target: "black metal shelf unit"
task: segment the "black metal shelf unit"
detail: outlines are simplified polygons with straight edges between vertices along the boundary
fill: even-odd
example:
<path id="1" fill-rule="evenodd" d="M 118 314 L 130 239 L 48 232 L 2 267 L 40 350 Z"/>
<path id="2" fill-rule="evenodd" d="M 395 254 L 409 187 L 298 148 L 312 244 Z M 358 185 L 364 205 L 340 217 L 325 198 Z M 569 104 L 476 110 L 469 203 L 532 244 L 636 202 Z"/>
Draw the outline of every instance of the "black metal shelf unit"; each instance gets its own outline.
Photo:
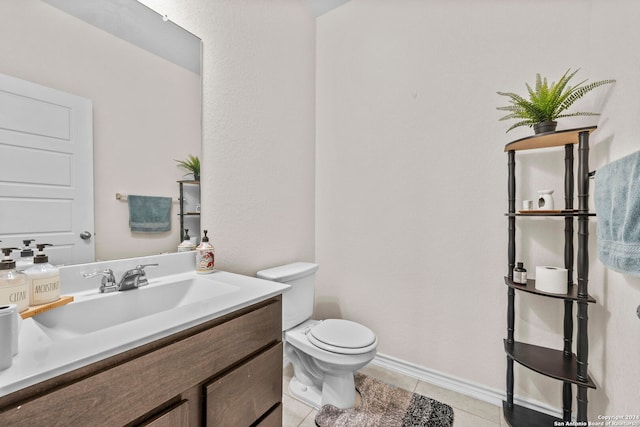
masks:
<path id="1" fill-rule="evenodd" d="M 596 214 L 588 211 L 589 183 L 589 135 L 597 128 L 594 126 L 541 134 L 513 141 L 505 146 L 508 158 L 508 272 L 504 282 L 508 286 L 507 337 L 503 342 L 507 358 L 506 389 L 506 399 L 503 403 L 503 415 L 510 426 L 525 427 L 529 426 L 552 425 L 554 421 L 570 421 L 573 396 L 572 385 L 577 386 L 577 421 L 587 421 L 587 389 L 596 387 L 588 372 L 588 304 L 596 301 L 588 293 L 588 273 L 589 265 L 588 242 L 588 220 Z M 553 294 L 535 289 L 535 280 L 529 280 L 525 286 L 513 282 L 513 273 L 516 261 L 516 219 L 540 216 L 564 218 L 565 223 L 564 266 L 568 271 L 568 292 L 564 294 Z M 521 150 L 538 149 L 561 146 L 565 148 L 565 163 L 564 186 L 565 206 L 563 211 L 549 213 L 516 212 L 515 152 Z M 515 327 L 515 291 L 522 291 L 545 297 L 564 300 L 563 349 L 558 350 L 516 341 L 514 337 Z M 563 381 L 563 420 L 514 404 L 514 361 L 525 367 L 543 375 Z M 577 173 L 578 207 L 574 209 L 574 144 L 578 145 L 578 169 Z M 578 237 L 576 267 L 577 283 L 574 283 L 574 217 L 578 223 Z M 572 351 L 574 322 L 573 303 L 577 304 L 577 320 L 576 353 Z"/>
<path id="2" fill-rule="evenodd" d="M 192 180 L 178 180 L 179 188 L 179 211 L 178 215 L 180 219 L 180 243 L 184 240 L 185 230 L 185 224 L 184 222 L 185 216 L 198 217 L 200 216 L 200 212 L 185 212 L 185 208 L 184 185 L 195 185 L 200 186 L 200 181 Z M 198 230 L 192 230 L 191 236 L 196 235 L 194 236 L 199 236 L 199 228 Z M 200 194 L 199 191 L 198 189 L 198 194 Z M 195 235 L 193 232 L 195 231 Z"/>

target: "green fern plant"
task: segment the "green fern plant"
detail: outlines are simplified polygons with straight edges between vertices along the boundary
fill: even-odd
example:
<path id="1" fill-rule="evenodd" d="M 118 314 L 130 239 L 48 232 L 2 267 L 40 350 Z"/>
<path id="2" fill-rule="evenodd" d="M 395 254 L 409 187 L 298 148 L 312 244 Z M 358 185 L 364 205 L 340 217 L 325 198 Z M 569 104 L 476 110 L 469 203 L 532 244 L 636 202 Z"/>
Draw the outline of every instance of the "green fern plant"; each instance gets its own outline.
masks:
<path id="1" fill-rule="evenodd" d="M 599 115 L 599 113 L 586 112 L 564 113 L 573 103 L 597 87 L 615 82 L 615 80 L 603 80 L 587 84 L 587 78 L 574 86 L 568 86 L 569 82 L 580 69 L 571 72 L 569 68 L 556 83 L 547 84 L 547 77 L 543 78 L 537 73 L 534 90 L 527 82 L 526 86 L 528 91 L 529 99 L 511 92 L 497 92 L 498 94 L 509 98 L 510 105 L 496 108 L 509 113 L 498 120 L 502 121 L 512 119 L 520 120 L 509 128 L 507 132 L 522 125 L 531 127 L 539 123 L 553 121 L 559 118 L 575 116 L 592 116 Z"/>
<path id="2" fill-rule="evenodd" d="M 198 156 L 194 156 L 189 154 L 185 160 L 175 160 L 178 164 L 178 166 L 182 168 L 188 172 L 184 175 L 193 174 L 195 180 L 199 179 L 200 171 L 200 160 Z"/>

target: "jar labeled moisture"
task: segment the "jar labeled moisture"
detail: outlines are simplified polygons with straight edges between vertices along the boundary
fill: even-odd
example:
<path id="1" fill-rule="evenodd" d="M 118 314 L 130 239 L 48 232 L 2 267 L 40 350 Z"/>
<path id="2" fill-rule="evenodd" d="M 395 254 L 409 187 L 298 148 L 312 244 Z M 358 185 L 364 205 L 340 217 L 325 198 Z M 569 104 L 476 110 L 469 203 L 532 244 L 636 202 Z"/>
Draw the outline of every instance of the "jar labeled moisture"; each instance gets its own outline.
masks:
<path id="1" fill-rule="evenodd" d="M 59 269 L 48 262 L 48 257 L 43 251 L 45 246 L 50 246 L 50 244 L 37 244 L 39 252 L 34 258 L 34 265 L 25 271 L 30 294 L 29 298 L 31 306 L 46 304 L 60 299 L 60 278 Z"/>
<path id="2" fill-rule="evenodd" d="M 59 275 L 55 274 L 47 277 L 40 277 L 32 276 L 30 279 L 31 284 L 30 289 L 31 293 L 30 302 L 32 306 L 44 304 L 58 300 L 60 297 L 60 284 Z"/>

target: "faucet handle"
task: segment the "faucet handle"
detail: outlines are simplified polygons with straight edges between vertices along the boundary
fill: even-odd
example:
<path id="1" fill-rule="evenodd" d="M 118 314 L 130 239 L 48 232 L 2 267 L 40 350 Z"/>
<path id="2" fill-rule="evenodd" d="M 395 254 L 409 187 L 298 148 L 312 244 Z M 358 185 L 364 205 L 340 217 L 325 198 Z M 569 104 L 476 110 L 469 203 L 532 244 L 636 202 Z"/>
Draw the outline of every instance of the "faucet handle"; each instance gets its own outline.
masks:
<path id="1" fill-rule="evenodd" d="M 85 272 L 81 273 L 84 278 L 89 278 L 99 276 L 104 276 L 102 277 L 108 280 L 115 276 L 114 275 L 113 270 L 109 269 L 106 269 L 102 271 L 94 271 L 89 273 Z"/>
<path id="2" fill-rule="evenodd" d="M 86 272 L 82 274 L 84 278 L 89 278 L 98 276 L 102 276 L 101 285 L 99 289 L 100 293 L 115 291 L 117 288 L 116 280 L 112 269 L 106 269 L 102 271 L 95 271 L 90 273 L 86 273 Z"/>
<path id="3" fill-rule="evenodd" d="M 148 280 L 146 277 L 146 273 L 144 270 L 145 267 L 156 267 L 160 264 L 156 263 L 152 263 L 150 264 L 145 264 L 137 265 L 135 269 L 139 271 L 139 274 L 137 280 L 137 285 L 138 287 L 147 285 L 148 284 Z"/>

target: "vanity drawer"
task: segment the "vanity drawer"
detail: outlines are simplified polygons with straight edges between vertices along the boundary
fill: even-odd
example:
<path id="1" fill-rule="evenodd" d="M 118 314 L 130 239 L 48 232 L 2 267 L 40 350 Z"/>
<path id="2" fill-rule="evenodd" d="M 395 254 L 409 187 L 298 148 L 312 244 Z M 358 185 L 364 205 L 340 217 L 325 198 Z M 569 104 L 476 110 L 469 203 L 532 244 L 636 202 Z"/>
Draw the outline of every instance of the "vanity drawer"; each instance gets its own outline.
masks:
<path id="1" fill-rule="evenodd" d="M 140 427 L 189 427 L 189 402 L 185 400 L 181 402 L 177 405 L 165 411 L 150 421 L 147 422 L 140 425 Z"/>
<path id="2" fill-rule="evenodd" d="M 206 386 L 206 426 L 250 426 L 282 400 L 282 361 L 283 347 L 281 342 L 270 349 L 260 354 Z M 270 413 L 267 418 L 271 418 L 271 425 L 275 420 L 272 416 L 276 417 L 279 413 L 281 422 L 281 411 L 274 411 L 275 415 Z"/>
<path id="3" fill-rule="evenodd" d="M 257 425 L 257 427 L 283 427 L 283 412 L 282 414 L 283 409 L 282 402 L 278 406 L 271 410 L 271 412 L 260 421 Z"/>

